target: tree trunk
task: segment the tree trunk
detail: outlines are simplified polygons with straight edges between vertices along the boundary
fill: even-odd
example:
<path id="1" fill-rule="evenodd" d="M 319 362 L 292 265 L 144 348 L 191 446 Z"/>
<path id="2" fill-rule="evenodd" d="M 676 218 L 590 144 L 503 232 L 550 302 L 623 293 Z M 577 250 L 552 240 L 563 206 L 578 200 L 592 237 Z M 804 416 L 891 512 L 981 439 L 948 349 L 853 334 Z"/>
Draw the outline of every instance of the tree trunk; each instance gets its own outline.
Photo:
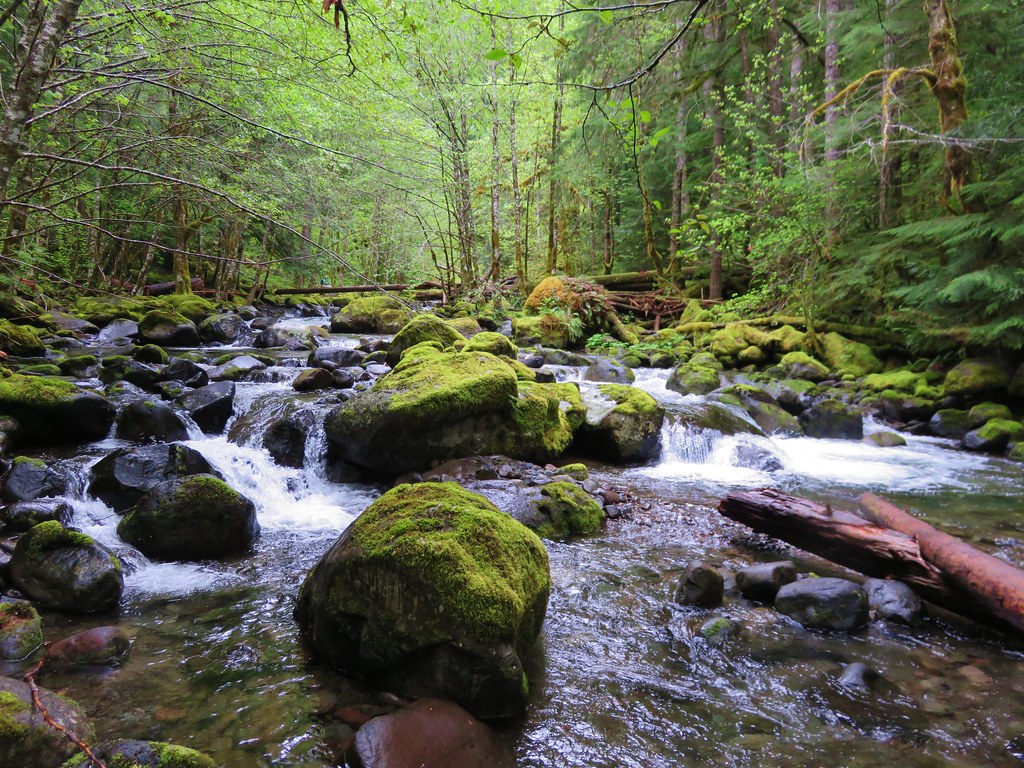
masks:
<path id="1" fill-rule="evenodd" d="M 839 69 L 838 19 L 840 9 L 840 0 L 826 0 L 825 90 L 825 101 L 829 102 L 834 99 L 838 92 L 840 74 Z M 835 133 L 838 105 L 833 105 L 826 108 L 824 124 L 825 136 L 825 160 L 830 163 L 838 160 L 839 154 Z"/>
<path id="2" fill-rule="evenodd" d="M 497 61 L 490 62 L 491 78 L 492 121 L 491 130 L 492 154 L 492 175 L 490 192 L 491 214 L 491 261 L 489 278 L 494 281 L 500 281 L 502 271 L 500 246 L 499 189 L 501 174 L 501 160 L 499 139 L 498 88 Z M 493 49 L 497 47 L 496 34 L 492 18 L 491 25 L 491 43 Z"/>
<path id="3" fill-rule="evenodd" d="M 676 113 L 675 123 L 676 127 L 675 160 L 672 179 L 672 195 L 667 253 L 670 264 L 675 260 L 679 247 L 679 232 L 684 212 L 690 209 L 690 200 L 687 186 L 688 170 L 686 149 L 687 123 L 689 112 L 689 100 L 685 93 L 679 97 Z M 686 38 L 682 37 L 676 49 L 677 64 L 686 50 Z M 677 66 L 676 79 L 680 76 Z"/>
<path id="4" fill-rule="evenodd" d="M 612 201 L 610 193 L 606 190 L 604 193 L 604 241 L 603 264 L 603 275 L 611 275 L 614 263 L 614 247 L 612 217 Z"/>
<path id="5" fill-rule="evenodd" d="M 923 598 L 941 607 L 996 628 L 1024 631 L 1024 572 L 958 542 L 972 551 L 970 555 L 958 549 L 954 554 L 936 554 L 945 544 L 930 545 L 921 541 L 924 528 L 914 528 L 915 533 L 894 529 L 849 512 L 768 489 L 730 493 L 718 504 L 720 513 L 759 532 L 779 539 L 871 577 L 896 579 L 906 582 Z M 999 563 L 983 578 L 978 576 L 991 560 Z M 884 510 L 872 514 L 877 519 L 896 519 Z M 861 500 L 877 510 L 879 506 L 863 496 Z M 914 522 L 943 537 L 929 526 L 911 518 Z"/>
<path id="6" fill-rule="evenodd" d="M 511 93 L 509 119 L 511 177 L 513 202 L 513 245 L 515 269 L 521 286 L 525 286 L 527 270 L 524 257 L 522 238 L 522 204 L 519 179 L 516 114 L 517 104 L 516 94 L 514 89 L 515 75 L 515 67 L 512 57 L 509 57 L 509 84 Z"/>
<path id="7" fill-rule="evenodd" d="M 903 86 L 902 79 L 886 76 L 883 81 L 881 102 L 882 106 L 882 151 L 879 184 L 879 227 L 884 230 L 897 223 L 896 214 L 901 202 L 901 171 L 902 155 L 891 147 L 891 141 L 896 132 L 895 123 L 896 103 Z M 896 70 L 896 50 L 899 37 L 887 29 L 884 38 L 883 68 L 888 71 Z M 900 0 L 886 0 L 886 19 L 891 22 L 892 12 Z"/>
<path id="8" fill-rule="evenodd" d="M 558 93 L 553 104 L 551 139 L 550 162 L 547 254 L 545 274 L 549 275 L 555 273 L 557 262 L 558 242 L 557 211 L 559 200 L 559 190 L 554 171 L 554 162 L 560 139 L 562 110 L 563 87 L 560 83 Z"/>
<path id="9" fill-rule="evenodd" d="M 781 27 L 778 0 L 766 0 L 769 14 L 767 72 L 768 101 L 770 125 L 770 131 L 776 151 L 772 160 L 776 176 L 781 179 L 785 174 L 784 156 L 786 143 L 786 138 L 783 127 L 784 121 L 784 109 L 782 95 L 782 79 L 783 57 L 780 45 Z"/>
<path id="10" fill-rule="evenodd" d="M 958 44 L 955 25 L 946 0 L 926 0 L 925 8 L 929 21 L 929 54 L 934 81 L 930 83 L 932 92 L 938 101 L 940 133 L 945 137 L 955 132 L 967 120 L 966 93 L 966 84 L 958 54 Z M 944 186 L 944 201 L 960 201 L 961 189 L 971 178 L 973 159 L 968 148 L 955 139 L 945 141 L 946 176 Z"/>
<path id="11" fill-rule="evenodd" d="M 174 292 L 178 294 L 188 294 L 192 292 L 192 285 L 189 261 L 187 250 L 190 236 L 187 218 L 188 205 L 183 196 L 183 190 L 175 188 L 172 206 L 172 217 L 175 235 L 175 248 L 173 258 Z"/>
<path id="12" fill-rule="evenodd" d="M 712 143 L 711 150 L 712 170 L 709 180 L 709 196 L 712 200 L 716 199 L 723 180 L 721 170 L 724 159 L 725 130 L 719 100 L 722 87 L 722 75 L 717 73 L 705 83 L 704 93 L 707 98 L 707 118 L 712 126 Z M 717 236 L 713 233 L 711 238 L 710 255 L 710 277 L 708 298 L 714 301 L 722 300 L 723 294 L 723 262 Z M 705 28 L 705 38 L 713 42 L 719 48 L 724 45 L 726 39 L 724 22 L 722 18 L 724 3 L 718 2 L 712 10 L 712 15 L 708 24 Z"/>

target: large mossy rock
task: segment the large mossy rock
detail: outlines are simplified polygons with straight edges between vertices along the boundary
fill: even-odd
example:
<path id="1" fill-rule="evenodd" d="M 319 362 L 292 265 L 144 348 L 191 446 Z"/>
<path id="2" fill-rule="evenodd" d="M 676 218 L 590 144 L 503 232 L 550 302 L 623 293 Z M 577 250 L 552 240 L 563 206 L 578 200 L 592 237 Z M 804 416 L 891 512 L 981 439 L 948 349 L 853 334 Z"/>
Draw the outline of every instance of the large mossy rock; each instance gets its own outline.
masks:
<path id="1" fill-rule="evenodd" d="M 849 375 L 858 378 L 881 371 L 884 366 L 871 349 L 865 344 L 853 341 L 835 332 L 831 332 L 819 337 L 822 356 L 827 364 L 841 376 Z"/>
<path id="2" fill-rule="evenodd" d="M 947 374 L 944 382 L 946 393 L 950 395 L 975 398 L 1006 390 L 1011 383 L 1012 373 L 1009 367 L 999 360 L 983 358 L 973 358 L 965 361 L 952 368 Z"/>
<path id="3" fill-rule="evenodd" d="M 1008 419 L 995 418 L 990 420 L 980 427 L 965 434 L 962 440 L 962 446 L 968 450 L 991 453 L 1002 453 L 1011 442 L 1017 443 L 1024 440 L 1024 423 Z"/>
<path id="4" fill-rule="evenodd" d="M 201 337 L 195 324 L 185 316 L 173 311 L 156 309 L 146 313 L 139 322 L 138 329 L 138 335 L 141 343 L 151 343 L 163 347 L 181 347 L 198 346 L 201 342 Z"/>
<path id="5" fill-rule="evenodd" d="M 682 363 L 672 370 L 665 384 L 666 388 L 683 395 L 701 395 L 710 393 L 721 386 L 719 373 L 722 369 L 721 363 L 712 355 L 708 353 L 697 353 L 689 361 Z"/>
<path id="6" fill-rule="evenodd" d="M 608 383 L 583 390 L 583 397 L 587 410 L 587 418 L 578 430 L 574 446 L 579 451 L 615 462 L 637 462 L 652 459 L 658 456 L 661 429 L 665 416 L 665 411 L 652 396 L 642 390 L 628 385 Z"/>
<path id="7" fill-rule="evenodd" d="M 27 683 L 7 677 L 0 677 L 0 765 L 12 768 L 58 768 L 77 751 L 77 747 L 62 733 L 48 723 L 41 712 L 34 706 L 30 687 Z M 93 730 L 83 710 L 75 703 L 48 690 L 39 689 L 40 699 L 51 719 L 86 743 L 93 741 Z"/>
<path id="8" fill-rule="evenodd" d="M 93 754 L 109 768 L 217 768 L 217 764 L 211 757 L 193 749 L 164 742 L 129 740 L 104 741 L 92 747 Z M 84 753 L 79 753 L 64 764 L 61 768 L 93 768 L 94 764 Z"/>
<path id="9" fill-rule="evenodd" d="M 10 355 L 17 356 L 42 356 L 45 352 L 45 346 L 41 340 L 39 330 L 30 326 L 16 324 L 6 319 L 0 318 L 0 350 Z"/>
<path id="10" fill-rule="evenodd" d="M 525 315 L 513 318 L 513 339 L 520 344 L 533 345 L 538 345 L 549 348 L 559 349 L 568 347 L 570 343 L 568 324 L 562 315 L 547 313 L 539 315 Z"/>
<path id="11" fill-rule="evenodd" d="M 400 330 L 395 335 L 388 348 L 386 360 L 387 364 L 393 367 L 399 363 L 404 352 L 408 349 L 420 343 L 427 342 L 437 342 L 441 349 L 447 349 L 459 342 L 464 342 L 465 338 L 461 333 L 436 316 L 425 312 L 416 316 Z"/>
<path id="12" fill-rule="evenodd" d="M 466 344 L 462 351 L 469 352 L 478 351 L 487 352 L 496 356 L 509 358 L 515 360 L 518 354 L 518 348 L 509 338 L 500 333 L 492 331 L 482 331 L 471 338 Z"/>
<path id="13" fill-rule="evenodd" d="M 10 577 L 15 586 L 32 600 L 47 607 L 74 613 L 91 613 L 106 610 L 116 605 L 123 590 L 122 566 L 118 558 L 87 535 L 64 527 L 58 521 L 47 521 L 33 527 L 19 538 L 10 562 Z"/>
<path id="14" fill-rule="evenodd" d="M 403 304 L 393 297 L 384 295 L 355 298 L 332 317 L 330 323 L 330 330 L 334 333 L 396 333 L 411 319 L 411 313 Z"/>
<path id="15" fill-rule="evenodd" d="M 606 516 L 603 507 L 576 483 L 560 480 L 533 487 L 517 488 L 502 505 L 502 509 L 544 538 L 556 539 L 574 535 L 587 535 L 597 532 L 603 526 Z"/>
<path id="16" fill-rule="evenodd" d="M 5 600 L 0 603 L 0 662 L 24 660 L 43 645 L 42 619 L 30 602 L 23 600 Z"/>
<path id="17" fill-rule="evenodd" d="M 802 351 L 794 351 L 783 356 L 778 364 L 773 370 L 778 372 L 782 378 L 818 382 L 823 381 L 829 377 L 829 367 Z"/>
<path id="18" fill-rule="evenodd" d="M 107 436 L 116 417 L 115 406 L 102 396 L 78 388 L 69 382 L 59 379 L 14 374 L 0 380 L 0 413 L 16 418 L 21 428 L 15 433 L 19 441 L 27 443 L 79 443 L 103 439 Z"/>
<path id="19" fill-rule="evenodd" d="M 258 537 L 260 529 L 253 503 L 218 478 L 211 475 L 200 474 L 166 481 L 155 486 L 117 525 L 117 534 L 149 557 L 167 560 L 198 560 L 240 553 L 249 549 Z"/>
<path id="20" fill-rule="evenodd" d="M 763 389 L 750 385 L 735 385 L 723 391 L 723 400 L 729 397 L 735 397 L 737 402 L 767 435 L 776 435 L 788 437 L 802 435 L 803 431 L 797 418 L 784 408 L 773 396 Z"/>
<path id="21" fill-rule="evenodd" d="M 489 501 L 452 483 L 423 483 L 395 487 L 372 504 L 338 539 L 308 575 L 299 592 L 295 614 L 302 633 L 313 649 L 332 665 L 411 696 L 431 695 L 454 700 L 478 717 L 500 717 L 522 714 L 529 689 L 522 662 L 537 638 L 545 615 L 550 584 L 547 552 L 537 535 L 493 506 Z"/>
<path id="22" fill-rule="evenodd" d="M 148 492 L 162 482 L 196 474 L 215 474 L 209 462 L 200 454 L 190 447 L 177 443 L 118 448 L 92 466 L 88 492 L 121 514 L 136 505 Z"/>
<path id="23" fill-rule="evenodd" d="M 327 415 L 324 429 L 336 455 L 349 464 L 392 476 L 427 466 L 433 460 L 484 454 L 504 454 L 518 458 L 545 462 L 563 452 L 571 444 L 573 431 L 582 419 L 582 403 L 575 385 L 535 384 L 517 381 L 516 371 L 506 360 L 484 352 L 439 352 L 429 342 L 409 349 L 401 363 L 370 389 L 357 394 Z"/>
<path id="24" fill-rule="evenodd" d="M 26 531 L 42 522 L 55 520 L 64 525 L 69 525 L 74 512 L 73 507 L 62 499 L 41 499 L 21 501 L 0 508 L 0 533 L 7 534 Z"/>
<path id="25" fill-rule="evenodd" d="M 855 407 L 834 398 L 816 403 L 800 414 L 799 420 L 806 436 L 817 438 L 860 440 L 864 437 L 862 413 Z"/>
<path id="26" fill-rule="evenodd" d="M 315 350 L 319 344 L 317 338 L 324 329 L 311 327 L 297 328 L 279 325 L 274 325 L 262 330 L 253 343 L 255 348 L 283 348 L 291 351 L 308 350 Z"/>

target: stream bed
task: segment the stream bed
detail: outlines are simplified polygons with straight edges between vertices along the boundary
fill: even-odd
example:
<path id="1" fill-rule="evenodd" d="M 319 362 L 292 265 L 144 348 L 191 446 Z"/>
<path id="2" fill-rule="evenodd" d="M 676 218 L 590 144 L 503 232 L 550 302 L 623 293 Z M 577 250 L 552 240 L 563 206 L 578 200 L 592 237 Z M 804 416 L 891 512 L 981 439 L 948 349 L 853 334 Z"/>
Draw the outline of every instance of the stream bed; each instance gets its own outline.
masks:
<path id="1" fill-rule="evenodd" d="M 670 412 L 659 462 L 636 468 L 590 467 L 595 480 L 630 488 L 636 510 L 593 537 L 548 543 L 553 583 L 547 619 L 528 668 L 532 688 L 528 712 L 521 720 L 497 726 L 517 753 L 519 765 L 551 768 L 697 766 L 1011 766 L 1024 764 L 1024 644 L 953 622 L 931 620 L 914 629 L 881 622 L 853 635 L 810 632 L 769 608 L 733 596 L 721 609 L 684 608 L 671 602 L 675 582 L 688 562 L 697 559 L 734 570 L 758 561 L 794 558 L 805 572 L 840 574 L 841 569 L 754 535 L 715 512 L 717 501 L 731 489 L 767 486 L 853 508 L 857 494 L 869 489 L 1019 565 L 1024 563 L 1024 466 L 957 451 L 941 440 L 908 437 L 908 446 L 882 449 L 862 443 L 805 439 L 754 439 L 771 469 L 739 465 L 737 443 L 751 439 L 689 433 L 672 422 L 671 413 L 692 403 L 664 390 L 664 372 L 644 372 L 637 384 L 663 401 Z M 100 736 L 171 741 L 205 751 L 226 768 L 337 766 L 330 745 L 344 740 L 346 727 L 323 714 L 361 694 L 349 683 L 311 661 L 299 642 L 291 608 L 303 577 L 350 521 L 384 489 L 330 481 L 322 464 L 323 442 L 311 441 L 303 470 L 279 467 L 264 450 L 194 433 L 190 444 L 256 505 L 263 532 L 253 552 L 242 558 L 199 564 L 151 563 L 116 538 L 116 514 L 96 500 L 72 493 L 76 525 L 113 548 L 126 562 L 126 589 L 118 616 L 75 617 L 47 614 L 47 637 L 116 622 L 134 638 L 132 650 L 123 666 L 89 672 L 44 673 L 40 683 L 77 699 L 89 712 Z M 236 414 L 263 396 L 284 396 L 295 370 L 282 365 L 259 383 L 238 385 Z M 882 677 L 870 691 L 841 685 L 838 676 L 852 661 L 865 663 Z M 699 628 L 718 615 L 733 620 L 741 630 L 722 644 L 707 642 Z M 69 459 L 83 476 L 91 464 L 122 442 L 108 439 Z"/>

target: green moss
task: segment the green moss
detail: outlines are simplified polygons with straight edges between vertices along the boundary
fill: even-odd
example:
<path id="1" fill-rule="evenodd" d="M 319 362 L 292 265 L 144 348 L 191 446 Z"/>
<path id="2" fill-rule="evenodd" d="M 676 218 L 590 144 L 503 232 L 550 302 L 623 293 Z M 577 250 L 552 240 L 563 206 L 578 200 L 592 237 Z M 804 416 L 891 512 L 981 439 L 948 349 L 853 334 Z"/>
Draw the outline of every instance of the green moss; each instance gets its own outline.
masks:
<path id="1" fill-rule="evenodd" d="M 36 525 L 23 535 L 18 544 L 19 548 L 26 546 L 31 557 L 36 557 L 54 549 L 75 548 L 88 548 L 95 545 L 95 540 L 83 533 L 65 528 L 61 523 L 55 520 L 51 520 Z"/>
<path id="2" fill-rule="evenodd" d="M 521 316 L 513 319 L 513 337 L 518 342 L 526 344 L 538 344 L 545 347 L 556 348 L 566 348 L 569 344 L 569 331 L 567 323 L 557 315 L 551 314 Z"/>
<path id="3" fill-rule="evenodd" d="M 581 481 L 588 479 L 589 475 L 589 469 L 585 464 L 579 463 L 572 463 L 559 467 L 559 472 L 563 473 L 576 480 Z"/>
<path id="4" fill-rule="evenodd" d="M 976 396 L 995 391 L 1003 390 L 1009 386 L 1011 379 L 1011 374 L 1008 368 L 999 361 L 987 359 L 974 359 L 964 361 L 956 366 L 947 373 L 944 384 L 947 392 L 951 395 L 959 395 Z"/>
<path id="5" fill-rule="evenodd" d="M 987 422 L 975 432 L 979 438 L 987 442 L 1005 441 L 1018 441 L 1024 438 L 1024 425 L 1020 422 L 1007 419 L 1001 419 L 997 418 Z"/>
<path id="6" fill-rule="evenodd" d="M 74 398 L 80 390 L 71 383 L 57 378 L 25 376 L 16 374 L 0 380 L 0 412 L 12 409 L 20 410 L 26 407 L 37 409 L 45 409 L 53 407 Z"/>
<path id="7" fill-rule="evenodd" d="M 489 501 L 460 487 L 457 483 L 426 483 L 397 486 L 369 506 L 350 528 L 352 537 L 368 559 L 397 564 L 415 570 L 427 587 L 436 593 L 450 618 L 483 644 L 503 641 L 509 627 L 518 627 L 517 650 L 523 656 L 535 637 L 542 617 L 528 616 L 537 595 L 546 595 L 550 587 L 547 552 L 537 535 L 492 505 Z M 363 600 L 365 595 L 335 595 L 337 610 L 345 612 L 347 600 Z"/>
<path id="8" fill-rule="evenodd" d="M 661 406 L 650 394 L 636 387 L 621 384 L 606 383 L 598 385 L 598 389 L 604 396 L 614 400 L 617 404 L 611 412 L 626 415 L 642 414 L 647 415 L 655 415 L 661 410 Z"/>
<path id="9" fill-rule="evenodd" d="M 5 691 L 0 691 L 0 740 L 13 742 L 22 738 L 29 732 L 30 727 L 16 719 L 16 716 L 29 711 L 30 707 L 15 694 Z"/>
<path id="10" fill-rule="evenodd" d="M 463 336 L 456 330 L 439 318 L 431 314 L 420 314 L 407 323 L 393 338 L 388 348 L 387 359 L 388 364 L 394 366 L 399 362 L 404 351 L 418 344 L 429 341 L 437 342 L 444 349 L 450 347 L 460 340 L 464 340 Z"/>
<path id="11" fill-rule="evenodd" d="M 501 357 L 509 366 L 515 374 L 518 381 L 525 382 L 536 382 L 537 376 L 536 371 L 530 368 L 518 360 L 505 357 Z"/>
<path id="12" fill-rule="evenodd" d="M 1007 454 L 1007 457 L 1013 461 L 1024 462 L 1024 442 L 1018 442 L 1011 445 Z"/>
<path id="13" fill-rule="evenodd" d="M 881 371 L 883 366 L 870 348 L 866 344 L 852 341 L 835 332 L 819 337 L 823 359 L 842 376 L 848 374 L 858 378 Z"/>
<path id="14" fill-rule="evenodd" d="M 82 297 L 75 304 L 75 314 L 81 318 L 100 326 L 104 326 L 118 319 L 138 320 L 145 311 L 150 308 L 150 304 L 144 300 L 127 298 L 101 299 Z"/>
<path id="15" fill-rule="evenodd" d="M 133 350 L 132 355 L 135 359 L 141 362 L 151 364 L 166 364 L 169 359 L 168 353 L 162 348 L 157 345 L 151 344 L 145 344 Z"/>
<path id="16" fill-rule="evenodd" d="M 463 350 L 464 352 L 483 351 L 501 357 L 516 359 L 519 350 L 514 343 L 505 336 L 497 332 L 483 331 L 472 337 L 467 343 Z"/>
<path id="17" fill-rule="evenodd" d="M 206 317 L 216 313 L 217 305 L 209 300 L 193 294 L 174 294 L 160 298 L 162 302 L 169 310 L 197 323 Z"/>
<path id="18" fill-rule="evenodd" d="M 27 375 L 42 376 L 60 376 L 62 372 L 58 365 L 48 364 L 39 364 L 23 367 L 19 369 L 19 373 Z"/>
<path id="19" fill-rule="evenodd" d="M 779 367 L 785 377 L 789 378 L 824 381 L 829 375 L 829 370 L 827 366 L 805 353 L 797 351 L 784 355 L 780 361 Z"/>
<path id="20" fill-rule="evenodd" d="M 159 768 L 216 768 L 216 764 L 212 758 L 198 751 L 184 747 L 160 742 L 150 742 L 150 746 L 156 751 L 159 757 Z"/>
<path id="21" fill-rule="evenodd" d="M 468 316 L 459 316 L 453 317 L 447 321 L 448 325 L 457 331 L 464 337 L 474 336 L 482 331 L 480 324 L 476 319 L 467 315 Z"/>
<path id="22" fill-rule="evenodd" d="M 40 355 L 45 352 L 45 347 L 41 341 L 39 330 L 30 326 L 16 324 L 6 319 L 0 319 L 0 350 L 16 356 L 29 356 Z"/>
<path id="23" fill-rule="evenodd" d="M 605 518 L 603 508 L 588 493 L 572 482 L 556 481 L 544 485 L 541 489 L 542 500 L 538 504 L 538 508 L 551 518 L 551 525 L 545 524 L 540 529 L 548 536 L 563 536 L 569 534 L 587 535 L 599 531 Z"/>

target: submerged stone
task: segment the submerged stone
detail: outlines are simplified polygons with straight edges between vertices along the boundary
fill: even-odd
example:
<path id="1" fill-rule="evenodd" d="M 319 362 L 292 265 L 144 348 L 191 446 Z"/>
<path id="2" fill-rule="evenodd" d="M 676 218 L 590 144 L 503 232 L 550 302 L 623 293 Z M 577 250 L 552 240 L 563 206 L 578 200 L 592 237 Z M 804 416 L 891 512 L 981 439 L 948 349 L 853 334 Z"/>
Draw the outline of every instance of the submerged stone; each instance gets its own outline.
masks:
<path id="1" fill-rule="evenodd" d="M 849 631 L 862 627 L 868 620 L 868 602 L 864 590 L 854 582 L 836 578 L 808 578 L 782 586 L 775 597 L 774 605 L 776 610 L 795 619 L 807 628 L 841 631 Z"/>

